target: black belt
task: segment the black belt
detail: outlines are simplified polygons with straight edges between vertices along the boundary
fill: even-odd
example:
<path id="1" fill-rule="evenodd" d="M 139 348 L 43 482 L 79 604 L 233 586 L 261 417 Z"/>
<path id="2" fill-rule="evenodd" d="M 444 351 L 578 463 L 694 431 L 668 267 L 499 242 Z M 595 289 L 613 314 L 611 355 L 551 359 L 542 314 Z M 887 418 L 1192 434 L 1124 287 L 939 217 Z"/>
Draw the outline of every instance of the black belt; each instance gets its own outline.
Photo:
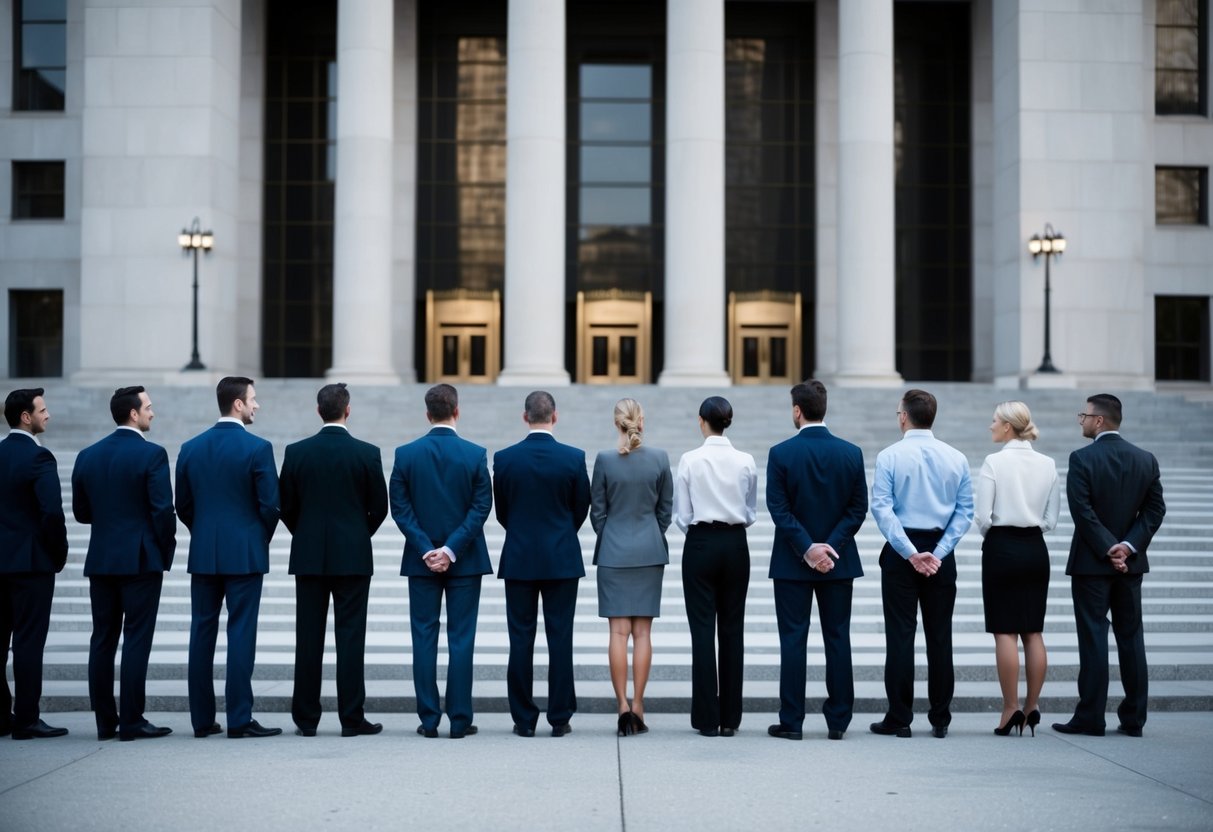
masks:
<path id="1" fill-rule="evenodd" d="M 734 524 L 721 521 L 702 521 L 692 525 L 697 527 L 723 529 L 744 528 L 744 524 Z"/>

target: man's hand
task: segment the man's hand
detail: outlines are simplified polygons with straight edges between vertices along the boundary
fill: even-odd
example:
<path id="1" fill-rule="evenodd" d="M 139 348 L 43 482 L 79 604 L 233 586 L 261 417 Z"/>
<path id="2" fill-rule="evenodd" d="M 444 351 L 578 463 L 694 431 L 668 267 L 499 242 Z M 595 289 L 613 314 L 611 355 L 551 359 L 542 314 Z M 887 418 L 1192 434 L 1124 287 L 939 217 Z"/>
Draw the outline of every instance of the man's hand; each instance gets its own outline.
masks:
<path id="1" fill-rule="evenodd" d="M 839 558 L 838 553 L 828 543 L 815 543 L 807 550 L 804 556 L 805 562 L 813 569 L 823 574 L 827 573 L 834 568 L 835 563 Z"/>
<path id="2" fill-rule="evenodd" d="M 1113 566 L 1118 572 L 1125 573 L 1128 571 L 1127 560 L 1132 554 L 1132 550 L 1124 543 L 1117 543 L 1108 550 L 1107 556 Z"/>
<path id="3" fill-rule="evenodd" d="M 426 565 L 432 572 L 439 573 L 445 572 L 449 569 L 451 562 L 450 558 L 443 549 L 436 549 L 425 553 L 423 559 Z"/>
<path id="4" fill-rule="evenodd" d="M 941 560 L 931 553 L 925 552 L 918 552 L 911 556 L 908 560 L 913 567 L 918 573 L 928 577 L 936 574 L 941 565 Z"/>

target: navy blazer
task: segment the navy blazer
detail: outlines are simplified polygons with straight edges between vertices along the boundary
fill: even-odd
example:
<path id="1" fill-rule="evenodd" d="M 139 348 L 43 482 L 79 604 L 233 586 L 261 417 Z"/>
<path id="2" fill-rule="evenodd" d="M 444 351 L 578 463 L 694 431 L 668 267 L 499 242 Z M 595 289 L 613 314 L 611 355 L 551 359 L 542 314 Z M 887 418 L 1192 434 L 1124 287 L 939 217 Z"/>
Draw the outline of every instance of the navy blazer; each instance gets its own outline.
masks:
<path id="1" fill-rule="evenodd" d="M 584 451 L 559 442 L 550 434 L 536 431 L 515 445 L 496 452 L 493 462 L 493 484 L 496 518 L 506 531 L 497 577 L 512 580 L 552 580 L 577 578 L 585 576 L 584 560 L 578 533 L 588 514 L 590 502 L 590 484 L 587 473 Z"/>
<path id="2" fill-rule="evenodd" d="M 176 546 L 176 522 L 167 453 L 164 448 L 127 429 L 119 429 L 79 453 L 72 474 L 72 503 L 75 520 L 92 526 L 83 575 L 132 575 L 166 571 L 171 568 Z"/>
<path id="3" fill-rule="evenodd" d="M 345 427 L 329 425 L 322 428 L 316 435 L 287 446 L 280 476 L 282 520 L 292 534 L 289 573 L 296 575 L 373 575 L 373 560 L 371 539 L 386 517 L 388 502 L 381 455 L 378 447 L 353 437 Z"/>
<path id="4" fill-rule="evenodd" d="M 182 445 L 176 464 L 176 507 L 179 517 L 191 532 L 188 571 L 192 574 L 248 575 L 269 572 L 268 546 L 280 516 L 278 480 L 271 443 L 233 422 L 220 422 Z"/>
<path id="5" fill-rule="evenodd" d="M 51 452 L 37 443 L 31 435 L 11 434 L 0 442 L 0 574 L 29 573 L 58 573 L 66 563 L 68 548 L 60 482 L 55 458 Z"/>
<path id="6" fill-rule="evenodd" d="M 1126 441 L 1118 434 L 1109 434 L 1070 454 L 1066 486 L 1069 509 L 1075 527 L 1066 568 L 1066 575 L 1119 575 L 1107 557 L 1107 551 L 1116 543 L 1127 542 L 1137 551 L 1126 562 L 1129 574 L 1141 574 L 1149 571 L 1147 548 L 1166 515 L 1158 463 L 1152 454 Z"/>
<path id="7" fill-rule="evenodd" d="M 451 429 L 437 425 L 426 435 L 396 449 L 389 489 L 390 508 L 393 519 L 406 538 L 400 575 L 423 577 L 436 575 L 424 563 L 423 557 L 426 552 L 445 546 L 455 552 L 456 560 L 445 575 L 453 577 L 490 574 L 492 570 L 482 528 L 492 507 L 492 488 L 487 466 L 487 453 L 484 448 L 461 438 Z"/>
<path id="8" fill-rule="evenodd" d="M 773 447 L 768 454 L 766 504 L 776 528 L 768 577 L 774 579 L 809 581 L 824 581 L 856 578 L 864 574 L 854 538 L 866 518 L 868 505 L 867 488 L 862 452 L 859 447 L 833 435 L 824 426 L 801 429 L 798 434 Z M 819 542 L 830 544 L 840 556 L 832 570 L 823 574 L 809 567 L 803 556 L 810 546 Z"/>

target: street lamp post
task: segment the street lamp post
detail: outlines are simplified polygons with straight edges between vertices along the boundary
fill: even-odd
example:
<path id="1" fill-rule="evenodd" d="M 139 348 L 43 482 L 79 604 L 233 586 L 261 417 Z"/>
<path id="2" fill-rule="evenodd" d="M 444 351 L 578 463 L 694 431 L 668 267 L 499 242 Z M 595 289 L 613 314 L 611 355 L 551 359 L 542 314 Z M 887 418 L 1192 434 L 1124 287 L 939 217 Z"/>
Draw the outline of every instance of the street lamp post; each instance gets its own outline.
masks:
<path id="1" fill-rule="evenodd" d="M 199 218 L 195 216 L 190 227 L 183 229 L 178 236 L 178 242 L 184 252 L 191 252 L 193 256 L 193 300 L 192 323 L 192 353 L 190 361 L 182 370 L 202 370 L 206 369 L 200 358 L 198 346 L 198 263 L 200 251 L 209 253 L 213 247 L 213 233 L 209 230 L 202 231 Z"/>
<path id="2" fill-rule="evenodd" d="M 1066 241 L 1061 232 L 1055 232 L 1051 225 L 1046 223 L 1043 236 L 1034 233 L 1028 242 L 1028 249 L 1034 261 L 1041 256 L 1045 257 L 1044 310 L 1044 352 L 1041 365 L 1037 370 L 1038 373 L 1056 373 L 1060 372 L 1054 365 L 1051 358 L 1050 343 L 1051 294 L 1050 275 L 1050 261 L 1055 256 L 1059 256 L 1065 251 Z"/>

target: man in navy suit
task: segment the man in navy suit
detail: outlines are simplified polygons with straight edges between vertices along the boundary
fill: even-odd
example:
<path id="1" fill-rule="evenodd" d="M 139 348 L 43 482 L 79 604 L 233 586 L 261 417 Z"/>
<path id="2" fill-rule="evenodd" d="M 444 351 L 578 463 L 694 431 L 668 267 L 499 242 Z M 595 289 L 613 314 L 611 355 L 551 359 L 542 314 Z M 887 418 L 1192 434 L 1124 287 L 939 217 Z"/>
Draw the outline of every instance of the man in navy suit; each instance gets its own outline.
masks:
<path id="1" fill-rule="evenodd" d="M 11 433 L 0 443 L 0 642 L 4 650 L 4 661 L 0 668 L 0 736 L 11 733 L 15 740 L 58 737 L 68 734 L 67 728 L 48 726 L 40 717 L 39 703 L 42 687 L 43 653 L 47 638 L 55 578 L 67 562 L 68 544 L 56 459 L 36 438 L 45 430 L 50 418 L 41 387 L 13 390 L 5 400 L 5 417 Z M 2 669 L 6 665 L 11 635 L 15 702 Z"/>
<path id="2" fill-rule="evenodd" d="M 473 720 L 472 682 L 474 646 L 482 576 L 492 572 L 483 530 L 492 502 L 492 488 L 488 472 L 486 449 L 458 437 L 455 426 L 459 415 L 457 390 L 449 384 L 438 384 L 425 394 L 427 420 L 433 425 L 428 434 L 396 449 L 389 491 L 391 515 L 406 538 L 400 574 L 408 578 L 415 689 L 419 719 L 418 734 L 436 738 L 443 711 L 437 688 L 437 648 L 442 600 L 446 598 L 449 659 L 445 703 L 451 738 L 456 739 L 478 732 Z"/>
<path id="3" fill-rule="evenodd" d="M 279 519 L 279 487 L 271 443 L 246 431 L 259 409 L 252 379 L 242 377 L 224 377 L 215 389 L 221 417 L 214 426 L 183 444 L 176 465 L 176 506 L 179 517 L 191 532 L 188 567 L 191 578 L 191 621 L 188 680 L 191 716 L 195 737 L 202 738 L 222 731 L 215 719 L 216 703 L 213 684 L 214 658 L 220 612 L 226 598 L 228 614 L 227 635 L 226 712 L 229 738 L 264 737 L 280 734 L 281 728 L 265 728 L 252 718 L 253 696 L 251 681 L 255 658 L 257 626 L 263 578 L 269 567 L 268 545 Z"/>
<path id="4" fill-rule="evenodd" d="M 1108 691 L 1108 617 L 1110 612 L 1125 696 L 1118 708 L 1118 733 L 1140 738 L 1147 715 L 1148 673 L 1142 623 L 1141 591 L 1144 573 L 1149 571 L 1147 547 L 1163 521 L 1165 509 L 1158 462 L 1152 454 L 1133 445 L 1121 437 L 1122 403 L 1110 393 L 1089 396 L 1084 411 L 1078 415 L 1084 437 L 1093 443 L 1070 454 L 1066 486 L 1069 508 L 1075 526 L 1065 574 L 1070 575 L 1079 651 L 1078 702 L 1071 721 L 1052 725 L 1060 733 L 1102 736 L 1105 732 L 1105 713 Z"/>
<path id="5" fill-rule="evenodd" d="M 578 533 L 590 507 L 590 487 L 583 450 L 557 442 L 552 432 L 558 418 L 553 397 L 543 390 L 527 395 L 523 418 L 531 430 L 524 440 L 494 454 L 494 489 L 496 517 L 506 532 L 497 576 L 505 581 L 506 609 L 510 646 L 507 680 L 508 697 L 516 735 L 534 737 L 539 711 L 533 697 L 533 656 L 539 600 L 542 596 L 549 660 L 547 718 L 555 738 L 571 732 L 569 722 L 577 707 L 573 674 L 573 627 L 579 580 L 586 573 Z"/>
<path id="6" fill-rule="evenodd" d="M 318 434 L 287 446 L 280 477 L 282 520 L 292 534 L 289 571 L 296 583 L 296 648 L 292 714 L 300 736 L 314 736 L 321 713 L 321 680 L 326 626 L 330 595 L 333 603 L 337 665 L 338 710 L 342 737 L 378 734 L 383 724 L 369 722 L 364 715 L 365 692 L 364 661 L 368 601 L 373 567 L 372 537 L 386 518 L 388 503 L 381 456 L 378 447 L 352 437 L 346 425 L 350 412 L 350 395 L 344 383 L 324 385 L 317 394 L 317 411 L 325 424 Z"/>
<path id="7" fill-rule="evenodd" d="M 865 519 L 868 503 L 862 449 L 833 435 L 824 424 L 828 394 L 822 382 L 810 380 L 792 387 L 792 420 L 799 434 L 771 448 L 768 457 L 766 504 L 776 527 L 770 567 L 781 647 L 780 722 L 768 728 L 769 735 L 800 741 L 805 711 L 806 649 L 813 598 L 816 594 L 825 652 L 827 697 L 822 707 L 830 740 L 841 740 L 853 716 L 854 692 L 850 638 L 853 580 L 864 574 L 854 538 Z"/>
<path id="8" fill-rule="evenodd" d="M 150 398 L 142 385 L 117 389 L 110 400 L 110 412 L 117 426 L 114 432 L 79 453 L 72 474 L 73 513 L 78 522 L 92 526 L 83 573 L 89 580 L 93 627 L 89 657 L 89 692 L 100 741 L 119 736 L 120 741 L 162 737 L 172 732 L 170 728 L 153 726 L 144 717 L 146 677 L 164 574 L 171 567 L 176 545 L 176 522 L 166 449 L 143 438 L 155 416 Z M 114 662 L 120 636 L 123 641 L 120 711 L 114 696 Z"/>

